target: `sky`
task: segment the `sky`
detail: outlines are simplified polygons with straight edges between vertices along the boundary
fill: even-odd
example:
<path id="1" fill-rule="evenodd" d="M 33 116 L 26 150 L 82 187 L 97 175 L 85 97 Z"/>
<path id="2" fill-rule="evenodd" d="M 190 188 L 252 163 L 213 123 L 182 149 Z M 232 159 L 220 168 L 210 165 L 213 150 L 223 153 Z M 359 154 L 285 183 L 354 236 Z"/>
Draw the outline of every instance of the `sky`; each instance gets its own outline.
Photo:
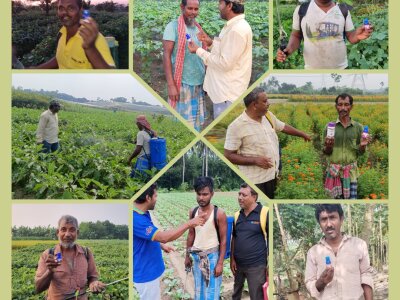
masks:
<path id="1" fill-rule="evenodd" d="M 313 87 L 318 89 L 323 87 L 323 78 L 324 78 L 326 87 L 336 86 L 336 84 L 331 77 L 331 74 L 271 74 L 263 81 L 267 82 L 271 75 L 272 76 L 276 77 L 280 83 L 287 82 L 285 83 L 295 84 L 299 87 L 305 84 L 306 82 L 311 81 L 313 85 Z M 375 90 L 381 88 L 380 83 L 384 81 L 384 88 L 388 87 L 388 78 L 387 74 L 363 74 L 365 85 L 367 90 Z M 342 74 L 342 79 L 338 85 L 351 87 L 353 82 L 354 74 Z M 358 77 L 354 88 L 363 88 L 360 79 Z"/>
<path id="2" fill-rule="evenodd" d="M 12 204 L 12 226 L 27 226 L 31 227 L 40 226 L 45 226 L 56 227 L 59 219 L 63 215 L 69 214 L 77 218 L 78 222 L 85 222 L 92 221 L 92 222 L 109 220 L 112 223 L 116 225 L 128 225 L 129 215 L 130 213 L 127 204 L 99 204 L 96 203 L 92 204 Z"/>
<path id="3" fill-rule="evenodd" d="M 13 74 L 12 79 L 12 84 L 15 88 L 20 87 L 28 89 L 55 91 L 56 90 L 80 98 L 84 97 L 90 100 L 95 100 L 99 97 L 106 100 L 118 97 L 124 97 L 130 100 L 133 96 L 138 101 L 146 102 L 155 105 L 160 105 L 160 102 L 147 90 L 130 74 L 75 74 L 71 73 L 67 74 L 57 74 L 53 73 L 49 74 L 38 73 L 34 74 Z"/>

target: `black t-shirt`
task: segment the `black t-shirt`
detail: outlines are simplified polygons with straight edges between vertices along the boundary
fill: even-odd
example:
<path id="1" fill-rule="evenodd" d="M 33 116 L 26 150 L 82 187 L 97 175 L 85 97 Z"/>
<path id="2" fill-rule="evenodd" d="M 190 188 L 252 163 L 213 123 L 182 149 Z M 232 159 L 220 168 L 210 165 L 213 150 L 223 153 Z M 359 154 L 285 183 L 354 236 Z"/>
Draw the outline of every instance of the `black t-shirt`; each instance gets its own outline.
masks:
<path id="1" fill-rule="evenodd" d="M 257 207 L 246 217 L 242 209 L 236 222 L 233 228 L 233 236 L 235 240 L 234 245 L 234 257 L 237 264 L 243 267 L 253 267 L 267 264 L 267 245 L 260 223 L 260 216 L 262 205 L 258 203 Z M 267 221 L 268 223 L 268 216 Z"/>

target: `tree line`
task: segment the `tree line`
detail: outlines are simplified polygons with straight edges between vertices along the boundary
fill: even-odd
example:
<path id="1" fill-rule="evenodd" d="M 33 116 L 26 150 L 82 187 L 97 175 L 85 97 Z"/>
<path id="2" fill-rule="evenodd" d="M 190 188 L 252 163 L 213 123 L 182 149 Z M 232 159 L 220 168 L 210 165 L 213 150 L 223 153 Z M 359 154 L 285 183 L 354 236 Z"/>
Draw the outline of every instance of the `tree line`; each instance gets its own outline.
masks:
<path id="1" fill-rule="evenodd" d="M 107 220 L 106 221 L 88 222 L 81 222 L 79 225 L 79 239 L 122 239 L 124 240 L 129 238 L 129 230 L 128 225 L 116 225 Z M 56 233 L 57 227 L 46 226 L 37 226 L 33 227 L 25 226 L 12 226 L 12 239 L 16 240 L 27 239 L 39 239 L 52 240 L 57 239 Z"/>

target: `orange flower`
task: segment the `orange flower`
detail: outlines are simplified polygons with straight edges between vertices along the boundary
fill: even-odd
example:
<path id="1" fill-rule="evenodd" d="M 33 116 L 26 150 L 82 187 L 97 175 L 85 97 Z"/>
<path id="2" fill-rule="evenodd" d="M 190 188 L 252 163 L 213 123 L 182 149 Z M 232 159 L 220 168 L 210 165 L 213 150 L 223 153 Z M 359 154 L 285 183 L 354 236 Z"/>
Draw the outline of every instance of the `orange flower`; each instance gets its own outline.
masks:
<path id="1" fill-rule="evenodd" d="M 369 195 L 371 199 L 377 199 L 377 195 L 372 193 L 372 194 Z"/>
<path id="2" fill-rule="evenodd" d="M 287 160 L 288 163 L 291 163 L 291 160 Z"/>
<path id="3" fill-rule="evenodd" d="M 297 169 L 299 169 L 299 165 L 297 165 L 293 166 Z"/>

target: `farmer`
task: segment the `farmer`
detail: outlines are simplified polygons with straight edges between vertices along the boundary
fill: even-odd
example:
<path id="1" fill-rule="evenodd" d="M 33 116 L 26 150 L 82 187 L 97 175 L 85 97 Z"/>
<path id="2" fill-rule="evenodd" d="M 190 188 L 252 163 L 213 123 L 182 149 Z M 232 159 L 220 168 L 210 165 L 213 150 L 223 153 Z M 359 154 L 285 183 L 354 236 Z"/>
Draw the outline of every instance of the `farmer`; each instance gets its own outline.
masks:
<path id="1" fill-rule="evenodd" d="M 48 300 L 66 299 L 66 298 L 83 300 L 88 298 L 86 291 L 87 285 L 90 291 L 95 293 L 100 292 L 105 289 L 106 285 L 98 280 L 99 275 L 96 268 L 93 254 L 90 249 L 81 246 L 75 243 L 79 233 L 78 221 L 75 217 L 68 215 L 63 215 L 58 222 L 58 228 L 56 233 L 60 242 L 55 247 L 44 251 L 40 257 L 35 277 L 36 292 L 39 293 L 48 289 L 47 296 Z M 60 252 L 62 257 L 60 262 L 56 257 Z M 77 292 L 79 296 L 75 298 Z"/>
<path id="2" fill-rule="evenodd" d="M 204 215 L 200 215 L 194 218 L 174 229 L 163 231 L 158 228 L 154 225 L 149 211 L 154 210 L 157 200 L 157 185 L 154 183 L 142 194 L 134 201 L 133 218 L 133 281 L 141 300 L 157 300 L 161 299 L 160 284 L 160 278 L 165 269 L 161 249 L 168 254 L 175 249 L 166 243 L 177 239 L 189 229 L 204 224 L 205 220 Z"/>
<path id="3" fill-rule="evenodd" d="M 150 168 L 150 139 L 157 136 L 157 133 L 151 129 L 151 125 L 147 120 L 145 115 L 138 115 L 136 119 L 136 124 L 139 130 L 137 134 L 137 137 L 135 141 L 136 146 L 133 152 L 128 159 L 128 165 L 131 165 L 132 160 L 136 157 L 138 157 L 135 166 L 132 170 L 130 176 L 133 177 L 139 172 Z"/>
<path id="4" fill-rule="evenodd" d="M 244 93 L 250 82 L 252 62 L 252 31 L 250 26 L 245 19 L 244 10 L 244 0 L 219 0 L 219 9 L 221 18 L 227 21 L 219 35 L 212 40 L 203 30 L 199 35 L 199 40 L 207 45 L 211 51 L 210 53 L 193 42 L 189 42 L 188 46 L 191 53 L 196 53 L 204 62 L 207 67 L 204 83 L 204 89 L 210 97 L 213 103 L 214 119 L 216 118 L 240 96 Z"/>
<path id="5" fill-rule="evenodd" d="M 357 158 L 365 152 L 367 146 L 370 141 L 370 137 L 362 137 L 363 126 L 350 117 L 350 113 L 353 107 L 353 96 L 344 93 L 337 96 L 335 100 L 335 106 L 339 116 L 335 122 L 334 137 L 327 137 L 327 126 L 324 133 L 324 143 L 323 152 L 326 156 L 328 160 L 328 165 L 326 173 L 325 189 L 333 199 L 357 199 L 357 179 L 359 175 L 357 164 Z"/>
<path id="6" fill-rule="evenodd" d="M 282 122 L 278 119 L 268 110 L 270 105 L 265 91 L 261 88 L 256 88 L 244 98 L 244 103 L 246 107 L 245 111 L 239 116 L 228 126 L 224 148 L 224 154 L 226 158 L 234 164 L 238 165 L 243 174 L 255 184 L 266 195 L 273 200 L 276 187 L 280 161 L 279 150 L 279 140 L 276 132 L 280 131 L 290 135 L 301 137 L 306 141 L 311 141 L 310 136 L 303 132 L 289 125 Z"/>
<path id="7" fill-rule="evenodd" d="M 350 236 L 340 231 L 344 219 L 342 207 L 338 204 L 320 204 L 316 206 L 315 216 L 320 227 L 324 235 L 317 244 L 308 251 L 305 274 L 305 284 L 312 297 L 319 300 L 328 299 L 344 299 L 342 300 L 358 299 L 373 300 L 373 270 L 370 264 L 368 251 L 368 247 L 365 241 L 359 238 Z"/>
<path id="8" fill-rule="evenodd" d="M 116 68 L 106 40 L 103 35 L 99 32 L 97 23 L 90 17 L 82 21 L 82 0 L 58 0 L 58 9 L 57 13 L 62 26 L 57 37 L 58 43 L 55 57 L 34 68 L 43 69 L 103 69 Z"/>
<path id="9" fill-rule="evenodd" d="M 41 114 L 37 131 L 36 132 L 36 141 L 38 145 L 41 144 L 43 145 L 42 153 L 48 153 L 57 151 L 59 148 L 59 142 L 58 135 L 59 131 L 58 122 L 58 113 L 61 107 L 59 102 L 55 100 L 50 102 L 48 110 L 45 111 Z"/>
<path id="10" fill-rule="evenodd" d="M 256 300 L 263 299 L 263 286 L 267 279 L 267 274 L 268 250 L 267 246 L 268 236 L 268 210 L 257 201 L 258 195 L 248 184 L 244 183 L 240 186 L 238 200 L 241 210 L 237 212 L 238 216 L 234 223 L 232 236 L 230 265 L 234 278 L 234 288 L 232 300 L 240 300 L 245 280 L 247 279 L 249 292 L 251 300 Z M 264 209 L 264 216 L 261 209 Z"/>
<path id="11" fill-rule="evenodd" d="M 195 300 L 218 300 L 220 295 L 220 288 L 222 281 L 223 263 L 226 250 L 226 243 L 227 221 L 225 212 L 221 209 L 211 204 L 211 200 L 214 194 L 214 185 L 212 177 L 200 177 L 195 180 L 194 187 L 196 194 L 197 202 L 199 206 L 189 211 L 189 218 L 192 219 L 199 215 L 205 214 L 206 221 L 203 227 L 190 228 L 187 239 L 187 248 L 185 262 L 186 268 L 191 268 L 194 260 L 193 272 L 195 285 Z"/>
<path id="12" fill-rule="evenodd" d="M 203 84 L 205 72 L 205 67 L 203 62 L 197 55 L 190 53 L 186 46 L 187 40 L 185 34 L 189 34 L 191 40 L 198 45 L 202 45 L 197 36 L 202 30 L 200 26 L 195 20 L 199 11 L 199 0 L 182 0 L 180 6 L 182 14 L 177 19 L 170 22 L 165 29 L 163 37 L 163 58 L 164 70 L 168 86 L 168 90 L 169 102 L 177 111 L 184 118 L 199 132 L 205 121 L 205 110 Z"/>
<path id="13" fill-rule="evenodd" d="M 351 44 L 355 44 L 368 38 L 373 33 L 373 26 L 361 26 L 355 29 L 350 14 L 349 7 L 345 4 L 337 4 L 332 0 L 312 0 L 296 7 L 293 16 L 292 32 L 287 46 L 283 51 L 278 49 L 276 58 L 278 62 L 284 62 L 286 58 L 299 48 L 302 39 L 304 39 L 304 53 L 305 69 L 344 69 L 348 67 L 347 54 L 347 50 L 344 35 Z"/>

